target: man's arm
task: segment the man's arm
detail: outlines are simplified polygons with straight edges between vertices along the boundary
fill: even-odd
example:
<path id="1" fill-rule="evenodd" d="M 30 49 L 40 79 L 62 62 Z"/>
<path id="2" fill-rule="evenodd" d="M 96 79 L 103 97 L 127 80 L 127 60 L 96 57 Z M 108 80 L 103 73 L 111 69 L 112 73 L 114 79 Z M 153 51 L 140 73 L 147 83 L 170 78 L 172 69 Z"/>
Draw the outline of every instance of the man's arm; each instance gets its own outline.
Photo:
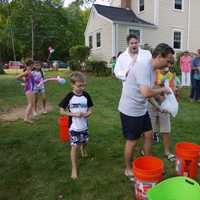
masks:
<path id="1" fill-rule="evenodd" d="M 123 81 L 125 81 L 127 76 L 128 70 L 129 70 L 128 67 L 125 66 L 122 62 L 121 58 L 119 57 L 117 60 L 114 70 L 114 73 L 116 77 L 117 78 Z"/>
<path id="2" fill-rule="evenodd" d="M 147 86 L 143 85 L 142 84 L 139 88 L 140 91 L 143 96 L 147 98 L 149 97 L 153 97 L 161 94 L 162 93 L 166 93 L 166 94 L 170 93 L 170 90 L 169 89 L 164 87 L 160 88 L 151 88 Z"/>

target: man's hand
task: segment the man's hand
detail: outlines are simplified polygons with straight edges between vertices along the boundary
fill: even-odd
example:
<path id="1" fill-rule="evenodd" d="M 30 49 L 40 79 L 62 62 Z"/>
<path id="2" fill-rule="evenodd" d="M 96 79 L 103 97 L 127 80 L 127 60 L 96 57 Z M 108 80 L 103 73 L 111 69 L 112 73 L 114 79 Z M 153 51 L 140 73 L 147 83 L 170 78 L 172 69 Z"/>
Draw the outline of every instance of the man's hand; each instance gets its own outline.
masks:
<path id="1" fill-rule="evenodd" d="M 169 88 L 165 87 L 163 87 L 162 90 L 163 93 L 166 94 L 171 94 L 171 92 Z"/>

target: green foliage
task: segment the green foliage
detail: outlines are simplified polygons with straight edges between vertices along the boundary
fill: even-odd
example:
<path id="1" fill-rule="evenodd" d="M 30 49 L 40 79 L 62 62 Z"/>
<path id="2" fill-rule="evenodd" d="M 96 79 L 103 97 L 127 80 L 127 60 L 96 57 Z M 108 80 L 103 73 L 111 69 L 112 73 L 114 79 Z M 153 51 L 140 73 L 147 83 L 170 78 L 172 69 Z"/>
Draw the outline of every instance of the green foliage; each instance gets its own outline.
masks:
<path id="1" fill-rule="evenodd" d="M 140 47 L 143 49 L 148 50 L 152 53 L 153 51 L 153 47 L 152 47 L 147 43 L 146 43 Z"/>
<path id="2" fill-rule="evenodd" d="M 21 60 L 22 58 L 31 57 L 32 53 L 32 31 L 33 29 L 34 47 L 34 59 L 41 60 L 47 60 L 48 56 L 48 47 L 51 46 L 55 49 L 57 58 L 65 61 L 68 60 L 69 54 L 69 50 L 72 46 L 84 44 L 84 33 L 89 14 L 88 10 L 81 10 L 78 4 L 72 4 L 66 8 L 62 7 L 64 0 L 16 0 L 9 3 L 0 3 L 0 45 L 2 61 L 6 62 L 14 59 L 13 53 L 12 38 L 13 37 L 15 51 L 17 60 Z"/>
<path id="3" fill-rule="evenodd" d="M 105 61 L 101 61 L 91 60 L 93 61 L 88 61 L 87 66 L 88 67 L 86 67 L 88 71 L 92 72 L 98 76 L 107 76 L 111 75 L 111 68 L 108 68 L 107 66 L 107 62 Z"/>
<path id="4" fill-rule="evenodd" d="M 5 71 L 3 70 L 3 66 L 4 65 L 0 64 L 0 74 L 5 74 Z"/>
<path id="5" fill-rule="evenodd" d="M 58 103 L 64 98 L 65 94 L 70 91 L 70 85 L 68 84 L 62 86 L 54 83 L 47 83 L 47 89 L 48 99 L 54 110 L 46 115 L 37 116 L 32 125 L 26 124 L 21 119 L 14 122 L 0 122 L 0 128 L 1 132 L 0 137 L 0 194 L 1 200 L 106 200 L 134 200 L 133 185 L 124 175 L 124 139 L 121 130 L 120 119 L 117 107 L 122 86 L 121 82 L 110 77 L 98 77 L 87 75 L 87 90 L 90 94 L 94 102 L 93 113 L 89 119 L 89 124 L 90 140 L 88 145 L 89 149 L 89 157 L 86 159 L 81 159 L 79 153 L 78 158 L 78 165 L 79 179 L 75 181 L 70 178 L 70 172 L 71 168 L 70 159 L 70 145 L 60 143 L 58 136 L 58 132 L 57 119 L 59 115 Z M 188 99 L 189 89 L 183 89 L 181 92 L 180 110 L 176 118 L 172 118 L 171 153 L 175 152 L 175 146 L 177 142 L 186 141 L 200 144 L 200 136 L 199 131 L 200 117 L 199 119 L 200 108 L 199 103 L 191 103 Z M 16 83 L 15 78 L 7 75 L 2 75 L 0 78 L 0 110 L 5 111 L 5 107 L 12 110 L 13 107 L 19 107 L 26 104 L 26 98 L 23 92 L 20 84 Z M 157 157 L 163 160 L 165 171 L 164 179 L 171 177 L 175 175 L 174 163 L 167 161 L 163 155 L 163 144 L 162 142 L 152 147 L 152 155 Z M 140 139 L 135 149 L 134 159 L 140 155 L 140 150 L 143 144 L 143 138 Z M 52 77 L 56 74 L 52 72 L 47 72 L 47 77 Z M 200 174 L 198 174 L 197 182 L 200 182 Z M 67 76 L 62 71 L 61 77 Z"/>
<path id="6" fill-rule="evenodd" d="M 77 61 L 81 63 L 82 62 L 83 62 L 87 60 L 90 54 L 90 48 L 86 46 L 78 45 L 76 46 L 75 46 L 71 48 L 70 47 L 69 54 L 70 52 L 70 56 L 72 59 L 79 60 Z"/>
<path id="7" fill-rule="evenodd" d="M 85 70 L 85 66 L 87 61 L 90 54 L 90 48 L 82 45 L 77 45 L 75 46 L 71 48 L 70 48 L 69 52 L 71 60 L 71 62 L 70 62 L 72 70 L 74 70 L 75 65 L 76 66 L 81 70 Z"/>

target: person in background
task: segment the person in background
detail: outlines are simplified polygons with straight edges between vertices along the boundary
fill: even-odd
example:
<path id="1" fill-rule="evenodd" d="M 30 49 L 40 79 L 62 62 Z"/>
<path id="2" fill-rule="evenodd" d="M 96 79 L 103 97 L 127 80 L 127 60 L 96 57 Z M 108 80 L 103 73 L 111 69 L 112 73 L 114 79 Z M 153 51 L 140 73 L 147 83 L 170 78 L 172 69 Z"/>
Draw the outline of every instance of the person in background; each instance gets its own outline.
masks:
<path id="1" fill-rule="evenodd" d="M 182 75 L 182 80 L 181 78 L 182 84 L 182 86 L 190 86 L 191 84 L 191 76 L 192 62 L 192 58 L 189 52 L 187 51 L 185 51 L 183 55 L 183 56 L 180 57 L 180 67 Z"/>

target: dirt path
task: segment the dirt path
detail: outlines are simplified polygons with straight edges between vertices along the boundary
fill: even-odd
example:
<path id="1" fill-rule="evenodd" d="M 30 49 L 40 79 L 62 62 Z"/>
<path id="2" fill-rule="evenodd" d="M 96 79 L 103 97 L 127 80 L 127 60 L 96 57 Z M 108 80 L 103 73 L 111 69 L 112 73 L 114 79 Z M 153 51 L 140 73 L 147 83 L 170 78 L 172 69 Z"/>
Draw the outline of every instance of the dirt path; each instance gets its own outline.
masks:
<path id="1" fill-rule="evenodd" d="M 19 119 L 24 119 L 24 115 L 26 107 L 27 106 L 22 106 L 18 108 L 14 108 L 9 111 L 10 112 L 4 113 L 0 113 L 0 121 L 15 121 Z M 47 104 L 47 111 L 50 112 L 54 109 L 53 108 L 51 104 Z M 39 111 L 39 115 L 41 115 L 42 114 L 41 109 L 39 106 L 40 113 Z"/>

